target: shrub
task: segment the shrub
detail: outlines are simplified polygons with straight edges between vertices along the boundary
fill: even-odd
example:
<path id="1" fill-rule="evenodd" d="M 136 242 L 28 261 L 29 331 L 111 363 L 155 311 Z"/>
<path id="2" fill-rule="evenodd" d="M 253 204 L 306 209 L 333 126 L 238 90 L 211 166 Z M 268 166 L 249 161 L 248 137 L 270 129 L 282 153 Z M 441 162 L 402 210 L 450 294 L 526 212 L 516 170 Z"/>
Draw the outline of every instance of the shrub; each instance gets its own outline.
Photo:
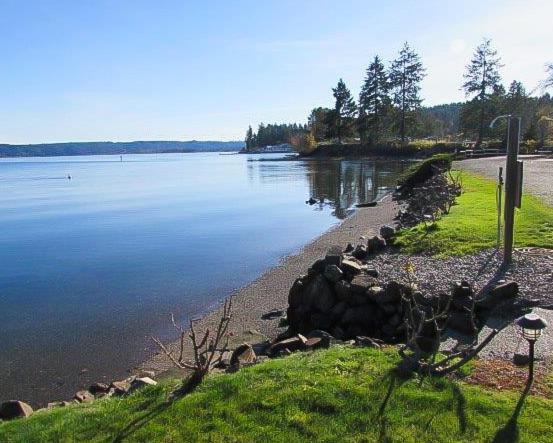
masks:
<path id="1" fill-rule="evenodd" d="M 451 169 L 453 158 L 453 154 L 437 154 L 421 162 L 419 162 L 413 165 L 399 178 L 398 182 L 401 187 L 409 189 L 419 184 L 423 183 L 431 177 L 433 176 L 436 170 L 447 170 Z"/>

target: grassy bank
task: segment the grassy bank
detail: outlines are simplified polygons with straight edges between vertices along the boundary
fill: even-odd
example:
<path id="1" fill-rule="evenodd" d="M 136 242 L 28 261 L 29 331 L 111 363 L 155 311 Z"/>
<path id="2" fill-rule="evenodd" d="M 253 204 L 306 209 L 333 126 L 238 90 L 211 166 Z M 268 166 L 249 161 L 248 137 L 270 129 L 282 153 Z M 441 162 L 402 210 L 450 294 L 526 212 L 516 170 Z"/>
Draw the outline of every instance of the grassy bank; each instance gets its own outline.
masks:
<path id="1" fill-rule="evenodd" d="M 473 174 L 462 172 L 462 181 L 464 192 L 457 200 L 457 205 L 453 206 L 449 214 L 445 216 L 430 229 L 426 229 L 424 225 L 419 225 L 398 234 L 397 243 L 404 252 L 412 253 L 427 252 L 443 256 L 470 253 L 483 249 L 494 247 L 496 243 L 497 216 L 496 209 L 496 186 L 494 182 Z M 553 208 L 546 205 L 538 198 L 525 194 L 522 201 L 522 208 L 516 211 L 515 220 L 515 247 L 537 246 L 538 247 L 553 248 Z"/>
<path id="2" fill-rule="evenodd" d="M 0 424 L 0 441 L 15 442 L 76 441 L 137 441 L 289 442 L 304 441 L 340 441 L 361 442 L 392 441 L 415 442 L 469 442 L 496 441 L 516 441 L 500 439 L 501 435 L 526 441 L 543 441 L 542 437 L 553 433 L 553 400 L 529 396 L 519 415 L 514 414 L 520 393 L 491 391 L 459 382 L 442 379 L 426 380 L 422 384 L 417 380 L 403 380 L 394 376 L 393 369 L 398 360 L 396 349 L 384 351 L 336 347 L 329 350 L 306 354 L 297 354 L 285 359 L 274 360 L 230 375 L 211 376 L 197 392 L 173 402 L 168 401 L 168 394 L 175 384 L 170 382 L 146 389 L 126 398 L 113 398 L 36 414 L 28 419 Z"/>

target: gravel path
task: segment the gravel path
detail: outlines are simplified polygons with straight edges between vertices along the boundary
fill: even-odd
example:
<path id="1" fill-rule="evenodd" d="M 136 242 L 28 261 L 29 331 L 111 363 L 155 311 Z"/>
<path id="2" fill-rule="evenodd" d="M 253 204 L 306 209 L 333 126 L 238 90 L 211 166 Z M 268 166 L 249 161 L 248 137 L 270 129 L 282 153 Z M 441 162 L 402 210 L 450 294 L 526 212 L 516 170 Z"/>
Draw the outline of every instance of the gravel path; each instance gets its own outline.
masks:
<path id="1" fill-rule="evenodd" d="M 520 156 L 520 160 L 524 160 L 524 179 L 523 181 L 524 191 L 540 197 L 547 203 L 553 206 L 553 158 L 547 158 L 535 156 Z M 499 166 L 505 167 L 505 156 L 502 157 L 496 157 L 476 159 L 471 159 L 455 162 L 453 167 L 475 172 L 493 179 L 497 179 Z"/>

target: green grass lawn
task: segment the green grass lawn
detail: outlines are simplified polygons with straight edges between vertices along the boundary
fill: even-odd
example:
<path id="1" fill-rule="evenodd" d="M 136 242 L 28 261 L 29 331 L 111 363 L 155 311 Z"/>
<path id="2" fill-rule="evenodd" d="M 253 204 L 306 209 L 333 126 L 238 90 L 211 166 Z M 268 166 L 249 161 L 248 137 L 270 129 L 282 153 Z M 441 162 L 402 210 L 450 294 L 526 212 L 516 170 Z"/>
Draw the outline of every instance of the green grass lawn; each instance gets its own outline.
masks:
<path id="1" fill-rule="evenodd" d="M 464 192 L 457 200 L 457 205 L 453 206 L 449 214 L 443 217 L 428 231 L 423 224 L 401 232 L 397 235 L 397 245 L 401 247 L 403 252 L 412 253 L 426 252 L 443 256 L 472 253 L 482 249 L 494 247 L 496 243 L 497 222 L 496 201 L 496 184 L 492 181 L 473 174 L 462 172 L 462 180 Z M 522 201 L 522 209 L 516 210 L 515 221 L 515 247 L 537 246 L 538 247 L 553 248 L 553 208 L 549 207 L 536 197 L 524 194 Z"/>
<path id="2" fill-rule="evenodd" d="M 553 436 L 553 400 L 529 396 L 521 409 L 516 407 L 520 394 L 515 392 L 496 392 L 445 379 L 403 380 L 395 377 L 393 369 L 399 360 L 395 348 L 384 351 L 338 347 L 311 353 L 299 353 L 287 358 L 274 360 L 228 375 L 213 375 L 193 394 L 172 402 L 167 400 L 170 390 L 176 386 L 176 382 L 168 382 L 145 389 L 125 398 L 115 398 L 38 413 L 27 419 L 0 424 L 0 442 L 128 441 L 159 442 L 294 442 L 298 441 L 319 442 L 456 442 L 513 441 L 542 442 Z"/>

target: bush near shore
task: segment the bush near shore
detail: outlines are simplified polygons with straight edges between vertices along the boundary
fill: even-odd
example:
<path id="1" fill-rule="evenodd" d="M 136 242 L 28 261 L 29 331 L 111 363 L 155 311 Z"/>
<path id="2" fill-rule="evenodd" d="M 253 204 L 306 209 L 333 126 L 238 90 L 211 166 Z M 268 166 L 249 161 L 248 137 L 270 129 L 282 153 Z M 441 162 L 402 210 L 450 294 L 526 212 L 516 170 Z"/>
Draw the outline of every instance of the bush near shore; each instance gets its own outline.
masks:
<path id="1" fill-rule="evenodd" d="M 523 441 L 543 441 L 543 436 L 553 433 L 553 400 L 534 396 L 528 397 L 520 415 L 512 419 L 520 393 L 504 391 L 494 391 L 444 378 L 404 379 L 396 377 L 394 369 L 399 360 L 395 347 L 382 351 L 338 346 L 327 350 L 295 354 L 286 358 L 273 360 L 230 374 L 210 376 L 196 392 L 173 402 L 168 401 L 168 395 L 179 382 L 175 380 L 141 390 L 128 397 L 114 398 L 37 413 L 30 418 L 0 424 L 0 441 L 14 442 L 87 441 L 207 441 L 250 442 L 343 441 L 474 442 L 489 441 L 514 432 Z"/>

